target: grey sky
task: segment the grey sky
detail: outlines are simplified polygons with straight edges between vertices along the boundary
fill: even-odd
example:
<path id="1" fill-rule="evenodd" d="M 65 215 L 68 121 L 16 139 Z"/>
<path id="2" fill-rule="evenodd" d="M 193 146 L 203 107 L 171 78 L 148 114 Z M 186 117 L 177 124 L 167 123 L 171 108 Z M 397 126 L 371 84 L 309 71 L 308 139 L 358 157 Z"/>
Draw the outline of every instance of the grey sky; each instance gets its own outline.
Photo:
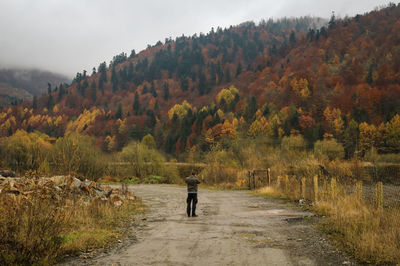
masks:
<path id="1" fill-rule="evenodd" d="M 109 62 L 114 55 L 125 52 L 129 55 L 132 48 L 138 52 L 143 49 L 149 44 L 154 44 L 159 40 L 163 41 L 167 37 L 174 38 L 183 34 L 190 35 L 201 32 L 206 33 L 213 27 L 226 27 L 250 20 L 258 22 L 262 19 L 309 15 L 329 18 L 333 10 L 339 16 L 362 14 L 382 5 L 389 4 L 389 0 L 354 0 L 350 1 L 340 0 L 235 0 L 168 0 L 47 0 L 0 0 L 0 66 L 5 67 L 13 66 L 34 67 L 63 73 L 71 77 L 78 71 L 85 69 L 90 72 L 93 66 L 98 66 L 101 61 Z"/>

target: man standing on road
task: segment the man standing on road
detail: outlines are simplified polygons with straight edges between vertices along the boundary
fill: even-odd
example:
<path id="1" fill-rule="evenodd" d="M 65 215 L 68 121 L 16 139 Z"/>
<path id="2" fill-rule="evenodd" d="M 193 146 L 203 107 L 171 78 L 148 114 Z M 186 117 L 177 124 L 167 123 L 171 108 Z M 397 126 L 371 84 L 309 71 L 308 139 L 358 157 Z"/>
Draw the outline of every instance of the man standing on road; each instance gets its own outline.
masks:
<path id="1" fill-rule="evenodd" d="M 187 177 L 186 180 L 187 188 L 188 192 L 187 203 L 187 213 L 188 217 L 192 216 L 193 217 L 197 217 L 196 212 L 196 205 L 198 201 L 197 194 L 198 189 L 197 186 L 200 182 L 196 175 L 194 171 L 193 170 L 191 176 Z M 191 202 L 192 204 L 192 209 L 191 206 Z"/>

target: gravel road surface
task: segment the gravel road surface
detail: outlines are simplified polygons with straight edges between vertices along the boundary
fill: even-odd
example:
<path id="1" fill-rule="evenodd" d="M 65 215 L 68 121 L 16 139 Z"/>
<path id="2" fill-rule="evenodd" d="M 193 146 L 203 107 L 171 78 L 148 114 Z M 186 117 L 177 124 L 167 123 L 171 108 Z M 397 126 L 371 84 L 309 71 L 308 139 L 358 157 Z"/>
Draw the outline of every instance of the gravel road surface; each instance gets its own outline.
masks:
<path id="1" fill-rule="evenodd" d="M 198 196 L 199 200 L 197 211 L 198 217 L 187 217 L 185 212 L 186 204 L 186 189 L 182 187 L 165 185 L 137 185 L 129 187 L 135 194 L 143 199 L 149 210 L 141 226 L 136 229 L 136 240 L 125 246 L 84 261 L 80 260 L 75 264 L 104 265 L 221 265 L 351 265 L 355 263 L 331 245 L 329 241 L 315 229 L 316 218 L 310 213 L 303 211 L 293 205 L 279 200 L 267 199 L 252 195 L 247 191 L 212 191 L 200 188 Z"/>

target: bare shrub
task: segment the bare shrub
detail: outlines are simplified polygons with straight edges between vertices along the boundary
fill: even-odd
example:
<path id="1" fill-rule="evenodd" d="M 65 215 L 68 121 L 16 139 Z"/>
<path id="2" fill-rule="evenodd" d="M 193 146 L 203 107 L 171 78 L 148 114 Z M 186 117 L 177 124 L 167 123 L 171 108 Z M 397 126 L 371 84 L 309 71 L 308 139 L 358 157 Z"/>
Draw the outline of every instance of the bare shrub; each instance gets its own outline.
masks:
<path id="1" fill-rule="evenodd" d="M 106 164 L 99 149 L 94 146 L 94 139 L 90 138 L 90 137 L 77 134 L 71 134 L 58 139 L 54 146 L 52 148 L 52 161 L 54 168 L 54 172 L 62 174 L 76 174 L 92 180 L 97 180 L 105 174 Z"/>
<path id="2" fill-rule="evenodd" d="M 64 211 L 64 200 L 56 200 L 49 198 L 43 198 L 40 191 L 35 191 L 33 195 L 28 199 L 18 198 L 14 195 L 4 194 L 0 195 L 0 213 L 3 213 L 0 217 L 0 264 L 26 264 L 41 263 L 46 264 L 54 260 L 57 255 L 63 241 L 62 233 L 65 229 L 69 219 L 68 215 Z"/>
<path id="3" fill-rule="evenodd" d="M 330 160 L 339 159 L 343 159 L 344 157 L 344 150 L 343 146 L 334 139 L 325 139 L 323 140 L 318 140 L 314 145 L 314 154 L 318 157 L 327 158 Z"/>
<path id="4" fill-rule="evenodd" d="M 316 205 L 315 209 L 318 214 L 327 216 L 327 219 L 321 227 L 343 245 L 350 249 L 356 258 L 362 261 L 375 264 L 396 264 L 400 263 L 400 223 L 398 218 L 400 214 L 398 209 L 389 209 L 380 211 L 358 199 L 356 195 L 353 194 L 339 197 L 336 201 L 329 200 L 321 201 Z"/>
<path id="5" fill-rule="evenodd" d="M 179 183 L 180 181 L 178 172 L 177 167 L 171 164 L 167 165 L 165 159 L 161 153 L 156 150 L 149 147 L 141 143 L 135 142 L 131 142 L 121 151 L 120 156 L 123 161 L 129 163 L 129 173 L 134 176 L 142 180 L 143 180 L 147 177 L 154 176 L 159 176 L 164 177 L 167 183 Z"/>

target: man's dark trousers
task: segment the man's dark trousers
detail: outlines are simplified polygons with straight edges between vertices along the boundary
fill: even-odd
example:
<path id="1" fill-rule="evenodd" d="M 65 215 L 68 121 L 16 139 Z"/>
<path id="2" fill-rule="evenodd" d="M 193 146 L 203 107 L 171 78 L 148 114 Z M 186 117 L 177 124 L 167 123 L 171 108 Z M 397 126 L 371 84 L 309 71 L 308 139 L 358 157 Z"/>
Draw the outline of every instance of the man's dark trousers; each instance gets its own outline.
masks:
<path id="1" fill-rule="evenodd" d="M 196 205 L 198 201 L 197 197 L 197 193 L 188 193 L 187 202 L 187 214 L 189 217 L 191 213 L 193 217 L 194 216 L 196 215 Z M 192 204 L 192 209 L 191 206 L 191 202 Z"/>

